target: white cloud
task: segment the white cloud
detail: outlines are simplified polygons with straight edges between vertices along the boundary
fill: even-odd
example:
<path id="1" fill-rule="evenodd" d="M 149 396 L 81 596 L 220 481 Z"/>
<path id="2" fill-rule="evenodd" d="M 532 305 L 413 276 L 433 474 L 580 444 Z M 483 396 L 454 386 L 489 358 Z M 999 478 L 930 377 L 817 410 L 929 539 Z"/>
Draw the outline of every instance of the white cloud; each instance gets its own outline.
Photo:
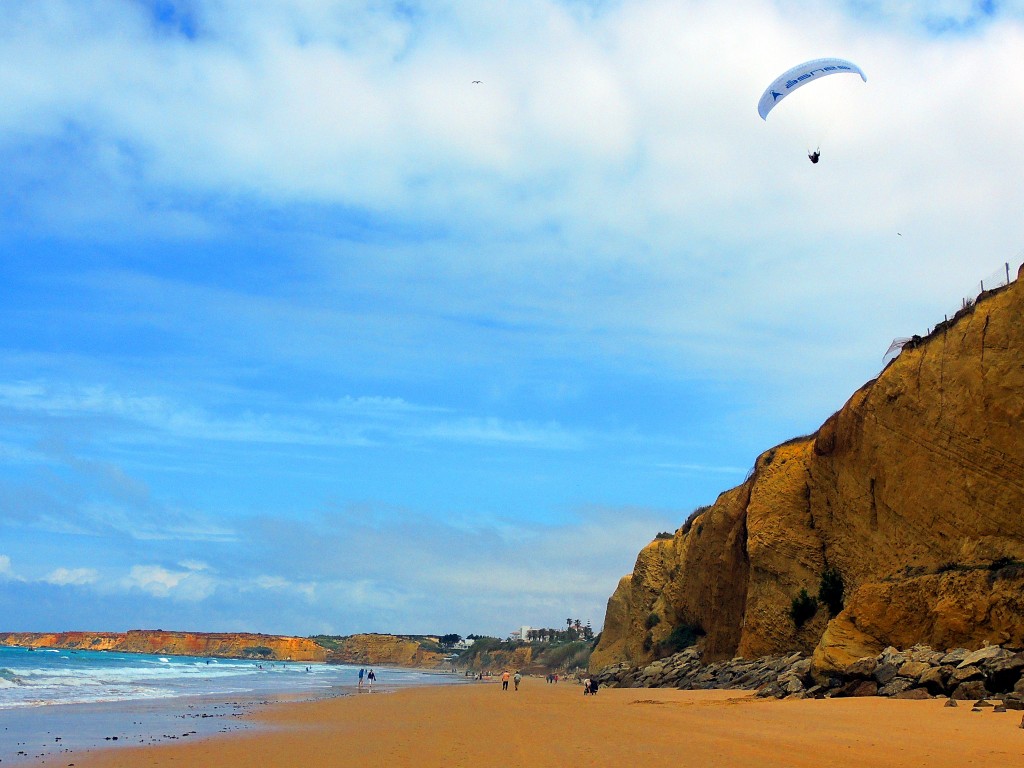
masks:
<path id="1" fill-rule="evenodd" d="M 561 450 L 581 447 L 588 436 L 567 429 L 554 422 L 544 424 L 510 421 L 494 417 L 465 417 L 444 408 L 414 404 L 398 398 L 349 397 L 327 404 L 318 402 L 289 404 L 296 416 L 275 412 L 214 415 L 189 405 L 178 404 L 161 397 L 124 394 L 99 386 L 51 388 L 40 383 L 0 384 L 0 405 L 38 416 L 50 422 L 60 418 L 92 418 L 115 434 L 130 426 L 131 440 L 159 442 L 171 438 L 254 444 L 329 446 L 364 446 L 387 441 L 418 441 L 496 445 L 525 444 Z M 94 464 L 88 468 L 105 476 L 107 484 L 120 486 L 120 496 L 129 491 L 135 496 L 145 496 L 149 492 L 114 466 Z M 325 408 L 335 413 L 329 422 L 321 416 Z M 152 430 L 147 435 L 134 428 L 143 427 Z"/>
<path id="2" fill-rule="evenodd" d="M 210 596 L 216 588 L 216 580 L 193 570 L 173 571 L 161 566 L 145 565 L 137 565 L 132 567 L 129 575 L 122 580 L 121 585 L 124 589 L 132 590 L 136 589 L 150 594 L 156 597 L 188 601 L 200 601 Z"/>
<path id="3" fill-rule="evenodd" d="M 61 567 L 55 569 L 42 580 L 48 583 L 59 586 L 81 586 L 95 583 L 99 578 L 98 573 L 95 569 L 89 568 L 67 568 Z"/>
<path id="4" fill-rule="evenodd" d="M 314 582 L 297 582 L 278 576 L 260 575 L 251 580 L 243 580 L 238 583 L 240 591 L 245 592 L 254 586 L 261 590 L 298 595 L 307 601 L 312 601 L 315 597 L 319 586 Z"/>
<path id="5" fill-rule="evenodd" d="M 853 308 L 872 300 L 891 305 L 914 289 L 914 323 L 935 319 L 935 301 L 950 301 L 950 281 L 992 268 L 1020 247 L 1013 223 L 1021 201 L 1012 169 L 1024 158 L 1013 128 L 1024 88 L 1015 60 L 1024 40 L 1016 6 L 1000 5 L 994 22 L 970 37 L 931 37 L 865 23 L 834 4 L 748 1 L 724 5 L 636 0 L 577 14 L 556 3 L 535 0 L 500 18 L 471 4 L 451 4 L 412 21 L 358 5 L 312 6 L 262 2 L 242 13 L 234 2 L 197 12 L 198 40 L 154 36 L 142 12 L 114 2 L 120 24 L 97 25 L 87 3 L 51 3 L 46 14 L 23 9 L 11 19 L 10 58 L 25 70 L 6 79 L 9 140 L 43 136 L 70 120 L 87 123 L 84 140 L 129 156 L 111 163 L 173 190 L 248 193 L 273 205 L 311 201 L 342 205 L 402 223 L 444 227 L 464 240 L 438 267 L 450 287 L 469 271 L 475 285 L 499 282 L 493 289 L 433 291 L 458 316 L 481 304 L 492 317 L 513 322 L 524 316 L 555 317 L 566 348 L 588 348 L 596 330 L 608 352 L 638 353 L 730 374 L 817 367 L 823 354 L 847 357 L 851 346 L 828 344 L 838 333 L 885 346 L 902 328 L 894 310 L 852 321 Z M 855 57 L 870 74 L 854 101 L 830 98 L 832 84 L 814 92 L 823 113 L 841 115 L 820 168 L 805 163 L 802 131 L 779 114 L 767 125 L 757 119 L 753 106 L 766 81 L 794 60 L 829 51 Z M 200 430 L 234 440 L 316 438 L 309 424 L 214 419 L 200 411 L 175 410 L 174 427 L 181 434 Z M 804 343 L 774 331 L 775 320 L 792 318 L 798 307 L 812 340 Z M 122 404 L 136 416 L 169 423 L 165 403 L 137 399 Z M 502 300 L 510 270 L 539 276 L 523 282 L 514 305 Z M 959 17 L 975 12 L 970 3 L 947 3 L 939 14 Z M 898 4 L 900 17 L 923 18 L 925 4 Z M 636 282 L 615 286 L 612 276 L 633 273 Z M 496 231 L 511 242 L 493 254 Z M 318 437 L 359 442 L 359 433 Z M 754 332 L 757 318 L 769 327 L 762 339 Z M 977 265 L 976 253 L 992 253 L 991 263 Z M 549 287 L 572 284 L 577 296 Z M 72 82 L 56 73 L 86 72 Z M 851 312 L 835 312 L 837 295 Z"/>
<path id="6" fill-rule="evenodd" d="M 686 513 L 635 508 L 591 508 L 580 510 L 578 516 L 559 524 L 489 518 L 481 515 L 436 520 L 407 510 L 373 510 L 361 508 L 334 512 L 309 527 L 297 527 L 281 521 L 257 532 L 259 545 L 268 551 L 264 558 L 286 572 L 302 573 L 316 583 L 316 604 L 339 620 L 402 631 L 436 625 L 439 620 L 474 631 L 505 632 L 508 622 L 562 623 L 565 610 L 601 625 L 605 604 L 619 577 L 630 569 L 639 550 L 660 530 L 675 528 Z M 288 577 L 265 576 L 253 581 L 255 587 L 277 590 L 296 588 Z"/>
<path id="7" fill-rule="evenodd" d="M 12 570 L 10 557 L 6 555 L 0 555 L 0 579 L 8 579 L 13 578 L 14 575 Z"/>

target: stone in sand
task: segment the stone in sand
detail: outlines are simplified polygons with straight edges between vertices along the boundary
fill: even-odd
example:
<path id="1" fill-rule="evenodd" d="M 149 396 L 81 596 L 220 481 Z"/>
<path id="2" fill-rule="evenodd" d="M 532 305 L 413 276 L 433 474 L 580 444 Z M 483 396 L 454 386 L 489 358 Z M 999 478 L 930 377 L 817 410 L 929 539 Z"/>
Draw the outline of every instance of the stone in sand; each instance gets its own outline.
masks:
<path id="1" fill-rule="evenodd" d="M 956 700 L 952 698 L 949 698 L 944 705 L 946 707 L 958 707 L 958 704 Z"/>
<path id="2" fill-rule="evenodd" d="M 1019 694 L 1008 694 L 1003 700 L 1003 705 L 1009 710 L 1024 710 L 1024 700 L 1017 698 Z"/>
<path id="3" fill-rule="evenodd" d="M 902 700 L 922 700 L 931 699 L 932 697 L 925 688 L 915 688 L 903 691 L 894 695 L 892 698 Z"/>

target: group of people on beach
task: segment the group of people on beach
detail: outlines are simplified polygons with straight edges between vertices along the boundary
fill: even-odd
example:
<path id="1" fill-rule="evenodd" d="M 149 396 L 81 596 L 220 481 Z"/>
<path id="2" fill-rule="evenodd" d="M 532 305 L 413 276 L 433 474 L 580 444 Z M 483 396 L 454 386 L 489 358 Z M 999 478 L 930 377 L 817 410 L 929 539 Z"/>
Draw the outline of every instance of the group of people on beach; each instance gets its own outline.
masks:
<path id="1" fill-rule="evenodd" d="M 508 670 L 504 670 L 501 677 L 502 685 L 502 690 L 508 690 L 509 679 L 511 678 L 514 684 L 514 690 L 518 691 L 520 683 L 522 679 L 521 673 L 517 670 L 512 676 Z"/>
<path id="2" fill-rule="evenodd" d="M 514 690 L 518 691 L 520 683 L 522 679 L 521 673 L 517 671 L 513 674 L 506 669 L 501 675 L 502 691 L 508 690 L 510 680 L 514 685 Z M 600 684 L 595 680 L 593 680 L 588 677 L 581 680 L 577 677 L 577 681 L 582 682 L 584 695 L 596 695 Z M 552 673 L 547 675 L 546 682 L 554 684 L 558 682 L 560 678 L 558 674 Z"/>
<path id="3" fill-rule="evenodd" d="M 373 682 L 377 679 L 374 671 L 371 667 L 368 671 L 364 668 L 360 668 L 358 674 L 358 688 L 363 688 L 365 678 L 368 688 L 372 689 Z"/>

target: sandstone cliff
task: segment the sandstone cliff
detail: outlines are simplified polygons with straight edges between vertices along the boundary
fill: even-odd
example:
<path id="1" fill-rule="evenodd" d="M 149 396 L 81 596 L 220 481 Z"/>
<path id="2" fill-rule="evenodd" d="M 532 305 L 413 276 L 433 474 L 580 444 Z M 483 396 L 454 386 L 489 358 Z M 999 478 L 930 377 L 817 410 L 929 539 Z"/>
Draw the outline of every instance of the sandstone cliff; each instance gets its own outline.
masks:
<path id="1" fill-rule="evenodd" d="M 244 633 L 199 633 L 156 630 L 132 630 L 126 633 L 98 632 L 28 633 L 14 633 L 0 634 L 0 645 L 42 648 L 67 648 L 71 649 L 171 655 L 205 656 L 228 658 L 261 658 L 310 662 L 325 661 L 328 650 L 312 640 L 305 638 Z"/>
<path id="2" fill-rule="evenodd" d="M 416 639 L 391 635 L 369 634 L 359 634 L 331 640 L 331 649 L 326 658 L 328 663 L 392 666 L 430 668 L 439 666 L 445 658 L 444 652 L 427 649 Z"/>
<path id="3" fill-rule="evenodd" d="M 639 554 L 633 573 L 623 578 L 609 601 L 603 634 L 590 662 L 592 670 L 621 661 L 639 664 L 673 651 L 673 631 L 681 627 L 701 631 L 705 658 L 752 657 L 796 651 L 813 652 L 817 669 L 835 669 L 889 646 L 978 647 L 986 643 L 1024 644 L 1024 280 L 1013 285 L 981 295 L 976 303 L 924 339 L 915 338 L 877 379 L 866 384 L 814 434 L 777 446 L 759 456 L 749 479 L 694 516 L 669 540 L 655 540 Z M 815 597 L 827 571 L 843 583 L 843 608 L 834 618 L 823 605 L 798 629 L 789 612 L 801 589 Z"/>

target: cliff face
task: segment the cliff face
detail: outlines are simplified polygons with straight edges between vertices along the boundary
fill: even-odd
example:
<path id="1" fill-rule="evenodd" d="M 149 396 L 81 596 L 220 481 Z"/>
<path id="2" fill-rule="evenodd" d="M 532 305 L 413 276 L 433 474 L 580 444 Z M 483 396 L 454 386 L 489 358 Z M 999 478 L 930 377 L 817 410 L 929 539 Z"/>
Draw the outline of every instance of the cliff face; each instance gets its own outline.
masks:
<path id="1" fill-rule="evenodd" d="M 126 633 L 102 633 L 76 632 L 54 633 L 16 633 L 0 634 L 0 645 L 114 651 L 137 653 L 241 658 L 252 657 L 309 662 L 324 661 L 328 650 L 313 641 L 305 638 L 243 633 L 197 633 L 156 630 L 132 630 Z"/>
<path id="2" fill-rule="evenodd" d="M 498 674 L 504 670 L 515 671 L 520 671 L 526 674 L 545 674 L 550 670 L 542 664 L 535 661 L 533 648 L 528 646 L 507 650 L 492 650 L 468 663 L 461 663 L 457 665 L 459 669 L 472 671 L 474 673 L 483 673 Z"/>
<path id="3" fill-rule="evenodd" d="M 444 658 L 444 654 L 422 648 L 418 641 L 390 635 L 362 634 L 345 637 L 338 640 L 335 648 L 331 650 L 326 659 L 329 663 L 433 668 L 441 664 Z"/>
<path id="4" fill-rule="evenodd" d="M 910 343 L 877 379 L 865 385 L 813 435 L 785 443 L 758 456 L 752 476 L 678 531 L 672 540 L 653 542 L 640 553 L 633 573 L 623 579 L 610 599 L 601 641 L 591 660 L 592 669 L 620 661 L 645 662 L 660 654 L 677 625 L 699 625 L 705 632 L 706 658 L 753 657 L 796 650 L 813 651 L 818 668 L 835 668 L 890 645 L 908 647 L 919 642 L 936 647 L 979 646 L 988 641 L 1024 645 L 1024 535 L 1024 280 L 980 298 L 973 308 L 927 338 Z M 798 631 L 789 611 L 801 588 L 816 596 L 825 570 L 840 574 L 845 590 L 844 609 L 833 619 L 823 605 Z"/>

